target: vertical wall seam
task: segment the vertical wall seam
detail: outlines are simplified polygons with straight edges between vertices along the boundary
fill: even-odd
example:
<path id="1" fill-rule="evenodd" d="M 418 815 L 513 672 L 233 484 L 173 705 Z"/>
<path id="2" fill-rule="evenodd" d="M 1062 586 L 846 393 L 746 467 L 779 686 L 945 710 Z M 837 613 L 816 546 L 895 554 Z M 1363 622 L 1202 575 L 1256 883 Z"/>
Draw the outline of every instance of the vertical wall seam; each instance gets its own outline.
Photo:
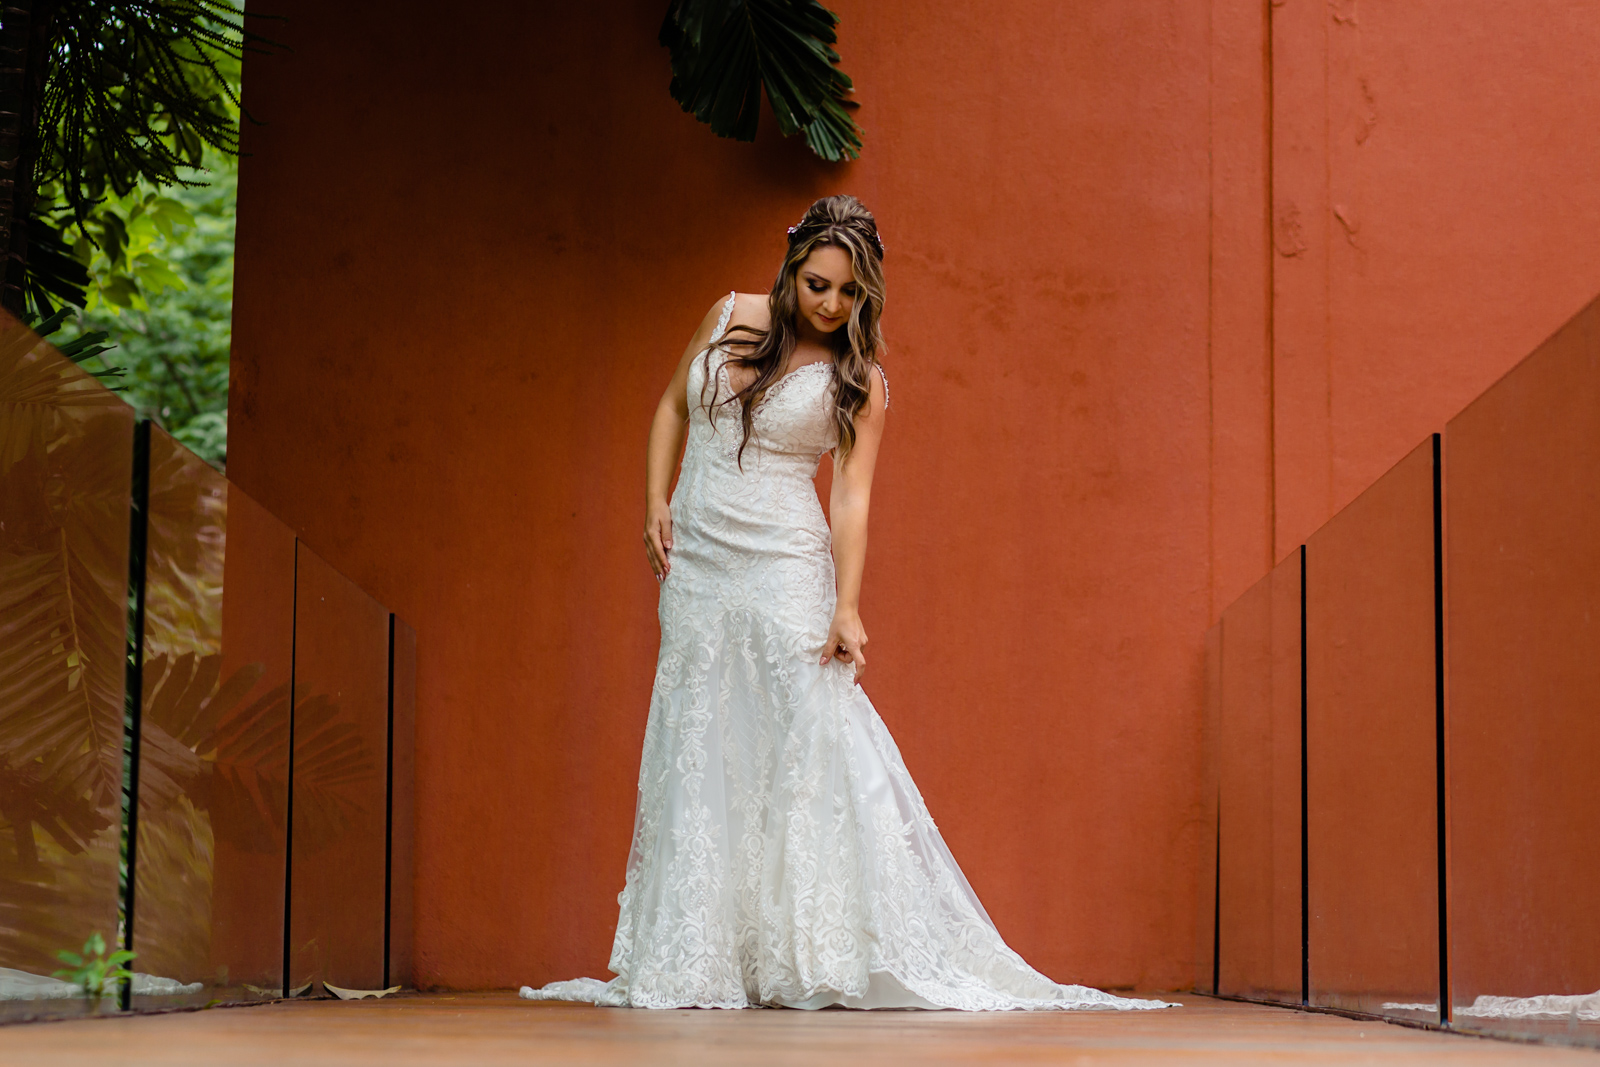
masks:
<path id="1" fill-rule="evenodd" d="M 1323 332 L 1321 338 L 1322 371 L 1324 378 L 1324 441 L 1326 460 L 1325 498 L 1318 526 L 1332 517 L 1336 498 L 1334 473 L 1335 469 L 1332 368 L 1332 327 L 1333 227 L 1329 221 L 1333 191 L 1333 141 L 1331 67 L 1332 42 L 1329 32 L 1332 21 L 1332 10 L 1324 9 L 1320 18 L 1324 74 L 1323 127 L 1322 133 L 1324 178 L 1323 201 L 1316 206 L 1321 215 L 1319 225 L 1323 240 L 1322 273 L 1323 303 Z"/>
<path id="2" fill-rule="evenodd" d="M 1275 258 L 1273 238 L 1273 221 L 1275 217 L 1275 92 L 1274 88 L 1273 7 L 1271 0 L 1262 0 L 1264 35 L 1263 50 L 1264 108 L 1264 182 L 1263 253 L 1266 261 L 1265 280 L 1265 319 L 1267 450 L 1267 568 L 1271 567 L 1277 559 L 1277 506 L 1276 461 L 1278 446 L 1276 434 L 1276 389 Z"/>
<path id="3" fill-rule="evenodd" d="M 1216 230 L 1215 226 L 1216 154 L 1216 123 L 1215 0 L 1208 7 L 1207 53 L 1208 57 L 1208 201 L 1207 330 L 1206 334 L 1208 482 L 1207 564 L 1208 570 L 1207 599 L 1207 620 L 1212 623 L 1216 622 L 1217 540 L 1216 532 L 1217 512 L 1216 504 L 1217 462 L 1215 401 L 1215 274 Z"/>

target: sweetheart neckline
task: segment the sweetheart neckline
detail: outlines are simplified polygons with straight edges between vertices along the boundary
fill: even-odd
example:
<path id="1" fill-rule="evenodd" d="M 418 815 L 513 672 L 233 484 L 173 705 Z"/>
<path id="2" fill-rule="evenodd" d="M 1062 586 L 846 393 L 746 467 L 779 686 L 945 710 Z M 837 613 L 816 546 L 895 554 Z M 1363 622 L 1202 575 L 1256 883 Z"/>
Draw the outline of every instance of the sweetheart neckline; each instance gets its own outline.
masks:
<path id="1" fill-rule="evenodd" d="M 763 397 L 763 402 L 782 384 L 799 373 L 811 367 L 833 367 L 832 361 L 827 360 L 820 360 L 806 363 L 787 372 L 779 377 L 767 390 Z M 731 393 L 733 392 L 731 376 L 728 372 L 727 366 L 728 360 L 724 359 L 718 364 L 717 371 L 718 375 L 726 379 Z"/>

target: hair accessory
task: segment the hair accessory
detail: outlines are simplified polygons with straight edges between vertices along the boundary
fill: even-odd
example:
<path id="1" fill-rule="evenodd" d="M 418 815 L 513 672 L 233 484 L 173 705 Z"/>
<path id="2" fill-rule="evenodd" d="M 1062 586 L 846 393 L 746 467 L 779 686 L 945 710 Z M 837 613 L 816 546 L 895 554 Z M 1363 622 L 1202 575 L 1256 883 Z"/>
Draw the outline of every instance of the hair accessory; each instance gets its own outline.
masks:
<path id="1" fill-rule="evenodd" d="M 886 252 L 886 247 L 878 231 L 874 228 L 872 235 L 873 239 L 877 246 L 879 252 L 880 258 L 884 256 Z M 787 227 L 786 233 L 791 240 L 804 223 L 806 219 L 802 218 L 801 223 Z"/>

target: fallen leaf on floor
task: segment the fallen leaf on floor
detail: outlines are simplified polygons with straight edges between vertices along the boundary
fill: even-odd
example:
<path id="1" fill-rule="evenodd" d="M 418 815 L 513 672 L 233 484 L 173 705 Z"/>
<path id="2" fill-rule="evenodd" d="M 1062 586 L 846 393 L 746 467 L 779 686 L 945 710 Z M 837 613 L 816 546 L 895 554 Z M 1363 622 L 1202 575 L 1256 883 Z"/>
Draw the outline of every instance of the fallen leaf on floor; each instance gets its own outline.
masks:
<path id="1" fill-rule="evenodd" d="M 356 1000 L 370 998 L 380 998 L 398 991 L 401 987 L 397 985 L 381 990 L 363 990 L 347 989 L 335 986 L 329 983 L 323 982 L 323 989 L 342 1000 Z"/>

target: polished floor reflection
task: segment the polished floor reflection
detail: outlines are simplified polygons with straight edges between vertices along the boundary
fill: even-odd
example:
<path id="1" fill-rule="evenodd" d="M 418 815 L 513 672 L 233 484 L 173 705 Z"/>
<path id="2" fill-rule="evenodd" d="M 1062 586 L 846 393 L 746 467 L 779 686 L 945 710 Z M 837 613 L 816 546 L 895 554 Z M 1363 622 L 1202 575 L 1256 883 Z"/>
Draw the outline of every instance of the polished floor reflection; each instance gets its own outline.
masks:
<path id="1" fill-rule="evenodd" d="M 507 992 L 406 997 L 382 1001 L 301 1003 L 12 1028 L 3 1031 L 4 1048 L 16 1062 L 158 1064 L 302 1065 L 541 1064 L 691 1064 L 695 1067 L 758 1064 L 1051 1064 L 1096 1065 L 1259 1064 L 1531 1065 L 1595 1064 L 1594 1053 L 1500 1042 L 1202 997 L 1181 997 L 1183 1009 L 1157 1013 L 1015 1013 L 791 1011 L 645 1011 L 523 1001 Z"/>

